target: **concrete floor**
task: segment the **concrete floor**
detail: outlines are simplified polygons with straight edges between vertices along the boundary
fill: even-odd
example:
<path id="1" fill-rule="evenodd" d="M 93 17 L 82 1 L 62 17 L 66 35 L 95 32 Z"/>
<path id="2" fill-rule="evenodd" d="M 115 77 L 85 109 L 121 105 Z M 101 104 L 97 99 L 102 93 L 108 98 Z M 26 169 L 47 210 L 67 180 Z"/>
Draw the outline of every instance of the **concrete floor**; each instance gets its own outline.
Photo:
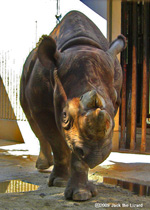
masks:
<path id="1" fill-rule="evenodd" d="M 65 200 L 64 193 L 65 188 L 51 187 L 50 189 L 47 185 L 48 178 L 51 171 L 52 167 L 42 172 L 37 171 L 35 164 L 37 158 L 37 154 L 33 154 L 33 150 L 28 151 L 28 147 L 25 143 L 21 144 L 15 142 L 0 140 L 0 210 L 35 210 L 39 209 L 47 210 L 51 209 L 56 210 L 60 209 L 65 210 L 92 210 L 96 208 L 106 209 L 103 204 L 107 205 L 107 209 L 111 210 L 112 208 L 117 209 L 121 206 L 119 209 L 131 209 L 138 210 L 142 208 L 146 210 L 150 209 L 150 196 L 142 196 L 147 194 L 150 195 L 150 178 L 149 174 L 150 168 L 150 157 L 147 155 L 119 154 L 121 153 L 112 152 L 108 158 L 100 165 L 89 171 L 89 179 L 96 182 L 99 194 L 96 196 L 85 202 L 77 202 Z M 20 193 L 16 189 L 16 183 L 18 186 L 18 182 L 21 189 L 25 189 L 25 191 L 19 191 Z M 7 193 L 8 191 L 12 193 Z M 36 153 L 38 153 L 37 149 Z"/>
<path id="2" fill-rule="evenodd" d="M 129 182 L 133 183 L 137 183 L 141 185 L 145 185 L 150 186 L 150 156 L 148 155 L 131 154 L 112 152 L 108 158 L 100 165 L 90 171 L 89 176 L 90 179 L 94 179 L 99 182 L 103 182 L 105 177 L 106 178 L 111 178 L 115 179 Z M 21 144 L 20 144 L 16 142 L 3 140 L 0 140 L 0 145 L 1 155 L 5 153 L 8 153 L 5 157 L 5 164 L 1 162 L 1 158 L 0 161 L 1 170 L 2 172 L 2 167 L 8 164 L 9 166 L 10 157 L 16 156 L 25 158 L 30 156 L 31 158 L 32 156 L 33 163 L 31 164 L 35 165 L 35 163 L 38 153 L 38 147 L 36 150 L 33 155 L 33 151 L 29 151 L 25 143 Z M 0 173 L 0 180 L 4 180 L 4 174 Z M 22 165 L 21 161 L 19 164 Z M 8 159 L 6 158 L 9 157 Z"/>

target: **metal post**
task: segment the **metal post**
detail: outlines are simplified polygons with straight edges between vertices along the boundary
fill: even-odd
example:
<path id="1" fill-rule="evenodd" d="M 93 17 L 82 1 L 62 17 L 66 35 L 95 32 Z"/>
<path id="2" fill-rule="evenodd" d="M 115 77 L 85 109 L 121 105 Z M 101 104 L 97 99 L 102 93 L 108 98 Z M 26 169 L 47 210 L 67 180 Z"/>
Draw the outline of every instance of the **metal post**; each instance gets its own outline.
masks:
<path id="1" fill-rule="evenodd" d="M 137 3 L 135 2 L 133 2 L 132 15 L 133 13 L 132 26 L 133 24 L 132 39 L 132 90 L 131 107 L 131 134 L 130 149 L 133 150 L 135 149 L 136 133 L 136 107 L 137 89 L 137 52 L 137 35 L 136 37 L 137 31 Z"/>
<path id="2" fill-rule="evenodd" d="M 123 73 L 123 78 L 122 95 L 121 112 L 121 133 L 120 148 L 125 148 L 126 141 L 125 130 L 126 111 L 126 78 L 127 74 L 126 76 L 127 71 L 126 60 L 126 52 L 127 48 L 126 50 L 122 52 L 121 56 L 121 60 Z M 121 19 L 122 25 L 122 32 L 126 37 L 127 33 L 126 35 L 127 29 L 126 30 L 127 26 L 127 2 L 122 2 L 122 21 Z"/>
<path id="3" fill-rule="evenodd" d="M 121 112 L 121 139 L 120 146 L 121 148 L 125 148 L 126 137 L 125 136 L 125 128 L 126 112 L 126 64 L 124 59 L 123 72 L 123 82 L 122 93 L 122 97 Z"/>
<path id="4" fill-rule="evenodd" d="M 148 38 L 147 29 L 148 27 L 147 22 L 148 12 L 147 10 L 148 6 L 146 2 L 144 4 L 144 15 L 143 24 L 144 22 L 143 29 L 143 82 L 142 99 L 142 131 L 141 148 L 141 152 L 145 152 L 146 148 L 146 123 L 147 111 L 147 107 L 148 85 L 147 76 L 148 78 L 148 65 L 147 50 Z"/>
<path id="5" fill-rule="evenodd" d="M 130 148 L 131 132 L 131 106 L 132 88 L 132 34 L 133 30 L 132 25 L 132 9 L 133 3 L 131 2 L 127 2 L 128 6 L 128 64 L 127 79 L 127 83 L 126 96 L 127 94 L 126 101 L 126 105 L 127 107 L 126 112 L 127 110 L 126 117 L 126 149 L 128 149 Z"/>

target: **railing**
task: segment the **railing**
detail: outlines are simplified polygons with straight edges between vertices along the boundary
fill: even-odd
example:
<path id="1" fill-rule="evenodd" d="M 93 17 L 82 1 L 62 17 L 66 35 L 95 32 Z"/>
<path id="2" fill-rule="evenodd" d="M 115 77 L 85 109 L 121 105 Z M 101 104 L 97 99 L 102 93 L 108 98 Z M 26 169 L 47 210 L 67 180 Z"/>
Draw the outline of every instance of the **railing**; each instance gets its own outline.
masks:
<path id="1" fill-rule="evenodd" d="M 149 100 L 149 92 L 148 88 L 149 82 L 150 53 L 150 2 L 146 1 L 127 1 L 123 0 L 122 3 L 122 33 L 127 37 L 128 45 L 126 50 L 122 54 L 121 61 L 123 69 L 124 77 L 122 93 L 122 100 L 120 122 L 121 126 L 121 130 L 120 149 L 129 149 L 133 151 L 136 150 L 140 152 L 145 152 L 150 150 L 147 146 L 150 140 L 146 134 L 147 132 L 147 124 L 150 112 L 148 106 Z M 139 143 L 137 136 L 140 127 L 141 129 L 141 137 L 140 148 Z"/>
<path id="2" fill-rule="evenodd" d="M 17 120 L 26 120 L 25 116 L 20 105 L 19 97 L 20 87 L 20 80 L 23 64 L 23 60 L 21 65 L 19 62 L 20 61 L 17 61 L 13 51 L 11 50 L 12 51 L 0 52 L 0 119 Z"/>

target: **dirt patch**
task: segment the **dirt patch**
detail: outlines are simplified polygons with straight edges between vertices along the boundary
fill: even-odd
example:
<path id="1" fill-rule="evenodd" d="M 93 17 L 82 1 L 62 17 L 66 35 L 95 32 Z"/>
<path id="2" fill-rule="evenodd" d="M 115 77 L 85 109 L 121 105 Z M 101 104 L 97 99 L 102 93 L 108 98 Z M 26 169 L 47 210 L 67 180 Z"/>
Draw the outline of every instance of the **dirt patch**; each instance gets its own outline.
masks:
<path id="1" fill-rule="evenodd" d="M 18 157 L 10 155 L 5 151 L 0 150 L 0 165 L 1 169 L 0 176 L 0 181 L 2 182 L 6 180 L 15 180 L 17 179 L 34 184 L 39 186 L 38 190 L 34 191 L 17 193 L 0 193 L 0 210 L 35 210 L 39 209 L 46 210 L 48 209 L 57 210 L 63 209 L 68 210 L 74 210 L 83 209 L 87 210 L 90 209 L 92 210 L 97 208 L 102 209 L 150 209 L 150 197 L 138 196 L 131 193 L 130 191 L 122 189 L 119 187 L 114 187 L 96 182 L 99 192 L 98 196 L 94 197 L 90 201 L 81 202 L 67 201 L 64 197 L 64 192 L 65 188 L 52 187 L 48 187 L 47 184 L 48 179 L 51 169 L 44 172 L 40 172 L 35 169 L 35 162 L 37 157 L 33 156 L 18 156 Z M 92 175 L 92 176 L 94 180 L 97 178 Z"/>

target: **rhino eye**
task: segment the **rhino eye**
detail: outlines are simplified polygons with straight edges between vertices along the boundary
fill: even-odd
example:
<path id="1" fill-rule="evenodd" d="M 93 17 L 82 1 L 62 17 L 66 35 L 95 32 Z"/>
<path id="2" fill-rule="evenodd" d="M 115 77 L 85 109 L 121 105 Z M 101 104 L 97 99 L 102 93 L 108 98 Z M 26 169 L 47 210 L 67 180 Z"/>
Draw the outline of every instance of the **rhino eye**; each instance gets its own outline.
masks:
<path id="1" fill-rule="evenodd" d="M 83 94 L 80 98 L 80 102 L 82 100 L 83 96 Z"/>
<path id="2" fill-rule="evenodd" d="M 68 129 L 70 128 L 70 121 L 71 121 L 70 119 L 70 115 L 69 114 L 65 109 L 62 113 L 62 124 L 63 128 Z"/>
<path id="3" fill-rule="evenodd" d="M 67 113 L 64 111 L 62 115 L 63 115 L 62 118 L 63 122 L 66 123 L 67 123 L 69 119 L 68 118 Z"/>

